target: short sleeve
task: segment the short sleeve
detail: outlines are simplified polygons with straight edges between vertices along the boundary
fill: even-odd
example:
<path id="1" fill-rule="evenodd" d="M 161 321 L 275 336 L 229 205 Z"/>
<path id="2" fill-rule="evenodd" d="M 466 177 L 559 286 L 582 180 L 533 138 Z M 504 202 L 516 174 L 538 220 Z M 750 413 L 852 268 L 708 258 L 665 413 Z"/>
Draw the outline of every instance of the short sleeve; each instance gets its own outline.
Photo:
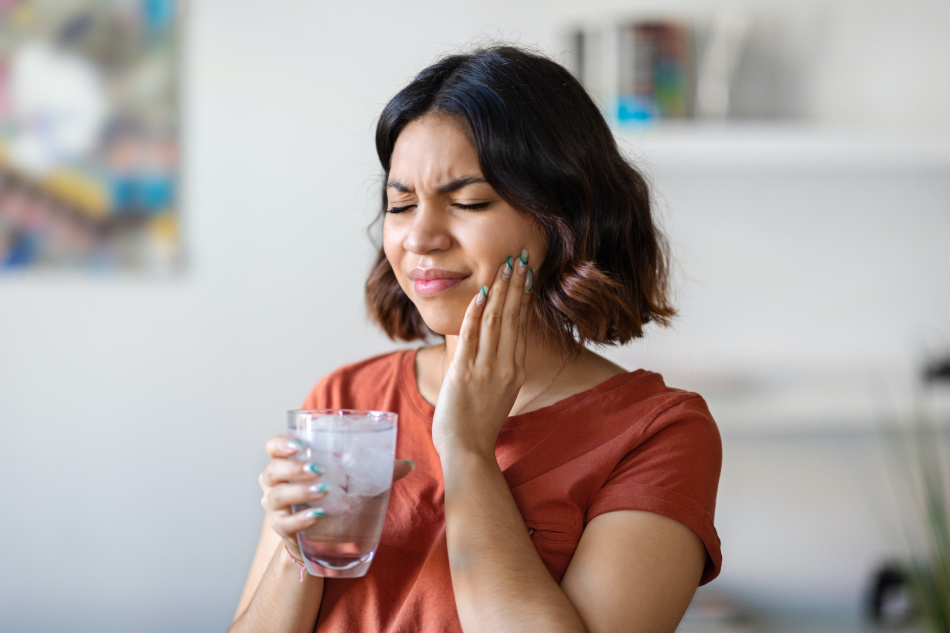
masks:
<path id="1" fill-rule="evenodd" d="M 645 428 L 636 444 L 618 463 L 603 486 L 594 497 L 588 510 L 587 521 L 607 512 L 623 510 L 639 510 L 653 512 L 682 523 L 700 538 L 707 552 L 707 560 L 700 584 L 705 584 L 717 576 L 721 567 L 721 544 L 714 525 L 715 504 L 722 461 L 722 449 L 719 431 L 703 399 L 695 394 L 690 394 L 659 413 Z"/>

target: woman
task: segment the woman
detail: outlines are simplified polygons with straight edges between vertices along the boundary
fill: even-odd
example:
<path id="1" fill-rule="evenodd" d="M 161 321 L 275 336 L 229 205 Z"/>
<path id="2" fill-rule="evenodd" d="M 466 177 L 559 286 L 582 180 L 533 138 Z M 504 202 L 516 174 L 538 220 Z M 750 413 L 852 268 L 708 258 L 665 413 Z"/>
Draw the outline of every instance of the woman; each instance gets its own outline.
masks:
<path id="1" fill-rule="evenodd" d="M 339 369 L 319 382 L 302 406 L 391 410 L 400 414 L 397 458 L 414 460 L 415 468 L 399 460 L 383 537 L 367 577 L 351 580 L 299 579 L 295 534 L 320 519 L 289 508 L 325 495 L 308 466 L 292 459 L 294 447 L 287 437 L 272 438 L 266 446 L 271 459 L 260 479 L 267 516 L 232 631 L 673 631 L 697 588 L 718 574 L 721 558 L 713 517 L 722 448 L 716 426 L 700 396 L 666 387 L 659 375 L 641 370 L 628 372 L 589 350 L 586 345 L 621 344 L 642 336 L 646 322 L 667 323 L 674 313 L 667 300 L 665 250 L 652 216 L 645 179 L 624 161 L 598 109 L 570 74 L 552 61 L 515 48 L 495 47 L 445 58 L 422 72 L 385 107 L 375 137 L 384 173 L 382 246 L 365 292 L 372 317 L 394 339 L 419 340 L 435 332 L 443 343 L 381 356 Z"/>

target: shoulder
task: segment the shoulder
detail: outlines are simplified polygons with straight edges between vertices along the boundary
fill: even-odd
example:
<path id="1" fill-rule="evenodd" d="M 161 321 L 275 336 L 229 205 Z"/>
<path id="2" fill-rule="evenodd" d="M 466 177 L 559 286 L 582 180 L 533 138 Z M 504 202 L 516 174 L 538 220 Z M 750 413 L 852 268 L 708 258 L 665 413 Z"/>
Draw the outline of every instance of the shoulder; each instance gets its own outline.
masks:
<path id="1" fill-rule="evenodd" d="M 635 431 L 641 442 L 656 434 L 666 431 L 687 432 L 701 436 L 717 444 L 721 442 L 717 425 L 703 397 L 697 393 L 668 386 L 660 374 L 645 370 L 637 370 L 619 378 L 615 385 L 603 398 L 612 418 L 623 426 Z"/>
<path id="2" fill-rule="evenodd" d="M 368 392 L 377 393 L 396 388 L 400 383 L 406 362 L 411 362 L 412 350 L 400 350 L 382 354 L 342 366 L 320 379 L 311 390 L 304 402 L 303 408 L 349 408 L 355 406 L 355 402 L 363 400 L 362 395 Z"/>
<path id="3" fill-rule="evenodd" d="M 704 399 L 696 393 L 667 386 L 659 374 L 640 370 L 632 374 L 613 396 L 621 402 L 610 409 L 609 417 L 618 435 L 609 443 L 617 445 L 613 455 L 617 458 L 604 484 L 589 507 L 588 521 L 599 515 L 620 510 L 641 510 L 661 515 L 687 526 L 702 540 L 709 555 L 702 582 L 707 582 L 717 575 L 721 565 L 720 541 L 714 525 L 715 508 L 722 465 L 722 445 L 719 430 Z"/>

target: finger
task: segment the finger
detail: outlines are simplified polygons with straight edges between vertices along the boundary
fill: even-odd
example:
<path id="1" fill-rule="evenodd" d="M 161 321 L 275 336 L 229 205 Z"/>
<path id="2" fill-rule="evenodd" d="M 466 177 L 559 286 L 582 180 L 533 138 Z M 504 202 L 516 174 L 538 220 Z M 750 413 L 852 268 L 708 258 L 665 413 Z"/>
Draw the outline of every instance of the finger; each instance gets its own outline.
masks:
<path id="1" fill-rule="evenodd" d="M 502 315 L 502 323 L 497 350 L 497 357 L 513 363 L 517 362 L 517 344 L 521 337 L 520 319 L 523 308 L 523 289 L 525 273 L 517 273 L 508 285 Z M 523 250 L 518 258 L 519 262 L 523 259 L 527 259 L 527 250 Z"/>
<path id="2" fill-rule="evenodd" d="M 415 463 L 411 460 L 398 459 L 394 461 L 393 478 L 394 482 L 406 476 L 410 473 L 415 470 Z"/>
<path id="3" fill-rule="evenodd" d="M 520 308 L 518 323 L 518 335 L 515 353 L 515 361 L 518 367 L 524 368 L 526 355 L 528 318 L 530 309 L 531 289 L 524 291 L 524 282 L 520 283 L 513 283 L 512 285 L 520 288 Z"/>
<path id="4" fill-rule="evenodd" d="M 452 364 L 461 363 L 470 363 L 474 361 L 479 345 L 479 323 L 487 297 L 487 288 L 483 286 L 477 295 L 471 300 L 464 316 L 460 330 L 458 343 Z"/>
<path id="5" fill-rule="evenodd" d="M 321 519 L 324 514 L 324 510 L 319 508 L 309 508 L 293 514 L 272 515 L 270 522 L 272 529 L 278 534 L 286 538 L 293 539 L 296 533 L 312 528 Z"/>
<path id="6" fill-rule="evenodd" d="M 262 488 L 268 488 L 283 483 L 294 481 L 304 481 L 316 479 L 324 473 L 319 464 L 285 459 L 272 459 L 267 465 L 259 478 L 259 482 Z"/>
<path id="7" fill-rule="evenodd" d="M 281 484 L 266 491 L 262 497 L 261 506 L 268 512 L 279 512 L 288 510 L 294 505 L 303 505 L 325 498 L 331 487 L 330 482 L 315 482 L 311 484 Z"/>
<path id="8" fill-rule="evenodd" d="M 490 360 L 496 353 L 502 325 L 502 317 L 507 295 L 507 290 L 510 284 L 505 271 L 510 268 L 507 260 L 497 271 L 491 287 L 481 320 L 481 329 L 479 335 L 479 346 L 476 360 Z"/>
<path id="9" fill-rule="evenodd" d="M 266 451 L 270 458 L 280 458 L 293 456 L 303 449 L 303 444 L 297 439 L 290 436 L 282 435 L 276 436 L 269 439 L 266 444 Z"/>

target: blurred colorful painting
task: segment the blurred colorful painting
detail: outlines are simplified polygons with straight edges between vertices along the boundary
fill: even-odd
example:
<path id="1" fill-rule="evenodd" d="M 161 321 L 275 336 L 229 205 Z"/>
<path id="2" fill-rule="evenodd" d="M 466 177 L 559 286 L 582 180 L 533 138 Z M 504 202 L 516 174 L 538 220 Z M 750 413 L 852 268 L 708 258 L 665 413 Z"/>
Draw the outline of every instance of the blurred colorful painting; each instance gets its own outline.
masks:
<path id="1" fill-rule="evenodd" d="M 161 274 L 176 271 L 180 265 L 179 207 L 179 66 L 181 3 L 174 0 L 0 0 L 0 274 L 24 270 L 128 271 Z"/>

